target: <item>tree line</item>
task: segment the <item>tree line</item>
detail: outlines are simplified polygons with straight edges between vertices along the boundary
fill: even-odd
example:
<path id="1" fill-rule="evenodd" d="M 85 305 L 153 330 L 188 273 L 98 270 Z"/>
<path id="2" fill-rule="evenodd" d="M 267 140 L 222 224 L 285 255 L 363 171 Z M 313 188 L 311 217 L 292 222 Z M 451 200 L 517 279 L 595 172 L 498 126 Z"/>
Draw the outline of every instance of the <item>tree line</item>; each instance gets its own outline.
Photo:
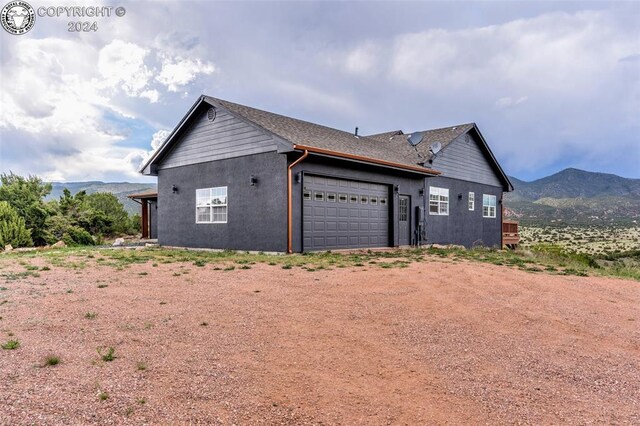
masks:
<path id="1" fill-rule="evenodd" d="M 52 185 L 44 182 L 36 176 L 24 177 L 11 173 L 0 175 L 0 248 L 10 245 L 14 247 L 45 246 L 61 241 L 70 246 L 103 244 L 104 238 L 125 234 L 137 234 L 140 230 L 140 215 L 130 216 L 116 197 L 110 193 L 97 193 L 87 194 L 84 190 L 73 195 L 66 187 L 58 200 L 44 201 L 45 197 L 51 193 Z"/>

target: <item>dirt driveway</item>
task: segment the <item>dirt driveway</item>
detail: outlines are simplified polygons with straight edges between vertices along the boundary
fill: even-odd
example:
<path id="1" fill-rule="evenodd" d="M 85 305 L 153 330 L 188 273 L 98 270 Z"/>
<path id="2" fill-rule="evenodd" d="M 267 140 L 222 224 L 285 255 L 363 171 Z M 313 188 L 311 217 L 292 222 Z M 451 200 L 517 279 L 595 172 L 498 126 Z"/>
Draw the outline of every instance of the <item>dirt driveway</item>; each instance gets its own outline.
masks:
<path id="1" fill-rule="evenodd" d="M 20 348 L 0 351 L 0 424 L 8 424 L 426 424 L 640 424 L 640 282 L 529 273 L 512 268 L 464 261 L 455 263 L 433 257 L 400 269 L 384 269 L 371 265 L 315 271 L 256 263 L 248 269 L 215 270 L 211 264 L 200 268 L 189 263 L 137 264 L 123 270 L 95 263 L 83 269 L 55 267 L 25 278 L 0 280 L 0 343 L 18 339 Z M 97 348 L 114 347 L 114 361 L 102 361 Z M 16 261 L 1 269 L 5 275 L 25 268 Z M 61 363 L 45 367 L 45 358 L 54 355 Z M 37 258 L 29 262 L 41 267 L 47 263 Z"/>

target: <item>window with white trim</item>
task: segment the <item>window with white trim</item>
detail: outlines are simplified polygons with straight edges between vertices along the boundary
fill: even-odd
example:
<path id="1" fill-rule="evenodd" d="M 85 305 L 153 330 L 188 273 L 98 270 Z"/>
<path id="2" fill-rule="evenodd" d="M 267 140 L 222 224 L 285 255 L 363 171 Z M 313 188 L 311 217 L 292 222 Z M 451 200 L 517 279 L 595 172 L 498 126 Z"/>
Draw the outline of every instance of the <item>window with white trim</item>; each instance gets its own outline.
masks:
<path id="1" fill-rule="evenodd" d="M 448 215 L 449 211 L 449 188 L 429 187 L 429 215 Z"/>
<path id="2" fill-rule="evenodd" d="M 496 196 L 494 195 L 483 194 L 483 217 L 488 218 L 496 218 Z"/>
<path id="3" fill-rule="evenodd" d="M 475 193 L 473 192 L 469 192 L 468 195 L 468 210 L 470 211 L 474 211 L 475 209 Z"/>
<path id="4" fill-rule="evenodd" d="M 196 223 L 227 223 L 227 186 L 222 187 L 216 187 L 212 188 L 196 189 Z"/>

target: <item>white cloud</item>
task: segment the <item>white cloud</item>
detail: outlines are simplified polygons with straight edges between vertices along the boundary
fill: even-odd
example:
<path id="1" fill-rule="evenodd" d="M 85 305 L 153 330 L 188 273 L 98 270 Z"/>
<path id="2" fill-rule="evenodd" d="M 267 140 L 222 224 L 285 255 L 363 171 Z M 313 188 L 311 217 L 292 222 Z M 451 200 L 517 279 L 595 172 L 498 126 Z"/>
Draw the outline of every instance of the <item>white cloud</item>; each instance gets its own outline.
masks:
<path id="1" fill-rule="evenodd" d="M 145 59 L 148 55 L 149 51 L 133 43 L 129 43 L 119 40 L 115 40 L 100 50 L 98 61 L 98 69 L 103 79 L 103 84 L 113 87 L 120 86 L 128 96 L 137 96 L 147 85 L 152 73 L 145 64 Z"/>
<path id="2" fill-rule="evenodd" d="M 150 104 L 159 103 L 162 94 L 153 78 L 154 73 L 159 73 L 152 58 L 165 55 L 162 51 L 115 39 L 102 47 L 96 47 L 82 39 L 67 40 L 55 38 L 36 39 L 26 38 L 16 40 L 7 46 L 7 61 L 2 64 L 2 78 L 0 128 L 3 134 L 22 135 L 30 142 L 18 147 L 3 147 L 4 154 L 30 162 L 28 173 L 37 173 L 48 179 L 62 180 L 77 179 L 97 179 L 109 176 L 138 177 L 137 168 L 140 159 L 148 158 L 149 152 L 125 146 L 130 133 L 125 123 L 139 124 L 136 105 L 130 103 L 143 100 Z M 184 88 L 199 75 L 213 70 L 213 65 L 198 58 L 187 61 L 186 66 L 198 65 L 186 75 L 174 75 L 174 82 Z M 167 134 L 165 130 L 155 133 L 152 143 L 154 149 Z M 20 165 L 7 165 L 17 170 Z M 24 153 L 27 147 L 33 154 Z"/>
<path id="3" fill-rule="evenodd" d="M 152 90 L 146 90 L 140 93 L 139 97 L 148 99 L 150 103 L 156 103 L 159 101 L 160 95 L 159 91 L 158 91 L 154 89 Z"/>
<path id="4" fill-rule="evenodd" d="M 378 61 L 378 57 L 381 52 L 377 49 L 381 48 L 372 43 L 365 43 L 365 44 L 354 49 L 347 53 L 345 61 L 345 67 L 348 72 L 361 75 L 369 73 L 375 70 Z"/>
<path id="5" fill-rule="evenodd" d="M 607 77 L 619 59 L 637 52 L 638 44 L 624 29 L 618 29 L 608 13 L 587 11 L 574 14 L 552 13 L 529 19 L 522 19 L 498 25 L 457 30 L 445 30 L 437 29 L 401 35 L 394 41 L 394 52 L 389 72 L 394 79 L 416 87 L 436 91 L 454 88 L 468 89 L 483 85 L 491 87 L 528 87 L 534 90 L 559 93 L 574 93 L 579 90 L 592 90 L 603 77 Z"/>
<path id="6" fill-rule="evenodd" d="M 346 72 L 382 75 L 378 83 L 425 100 L 422 107 L 449 120 L 477 121 L 491 140 L 493 150 L 504 155 L 506 166 L 514 170 L 535 170 L 571 155 L 600 159 L 607 151 L 627 149 L 626 139 L 614 140 L 610 123 L 615 122 L 629 134 L 637 132 L 640 107 L 639 61 L 635 60 L 640 50 L 640 40 L 638 30 L 623 24 L 619 15 L 611 10 L 571 12 L 555 12 L 495 25 L 457 29 L 435 29 L 399 34 L 374 46 L 369 40 L 345 53 L 344 65 Z"/>
<path id="7" fill-rule="evenodd" d="M 495 103 L 498 108 L 506 108 L 518 105 L 526 101 L 528 98 L 527 96 L 523 96 L 518 98 L 506 97 L 499 98 Z"/>
<path id="8" fill-rule="evenodd" d="M 190 59 L 178 57 L 174 58 L 165 56 L 161 58 L 162 62 L 161 70 L 156 80 L 167 87 L 170 92 L 178 92 L 185 86 L 194 81 L 200 74 L 209 75 L 215 71 L 214 65 L 209 62 L 204 62 L 199 59 Z"/>
<path id="9" fill-rule="evenodd" d="M 152 139 L 150 145 L 153 151 L 157 150 L 171 133 L 171 131 L 167 130 L 160 130 L 153 134 Z"/>
<path id="10" fill-rule="evenodd" d="M 147 151 L 143 150 L 136 150 L 132 151 L 126 156 L 124 160 L 129 166 L 132 171 L 138 172 L 144 164 L 163 143 L 172 131 L 162 129 L 153 134 L 150 144 L 151 150 Z"/>

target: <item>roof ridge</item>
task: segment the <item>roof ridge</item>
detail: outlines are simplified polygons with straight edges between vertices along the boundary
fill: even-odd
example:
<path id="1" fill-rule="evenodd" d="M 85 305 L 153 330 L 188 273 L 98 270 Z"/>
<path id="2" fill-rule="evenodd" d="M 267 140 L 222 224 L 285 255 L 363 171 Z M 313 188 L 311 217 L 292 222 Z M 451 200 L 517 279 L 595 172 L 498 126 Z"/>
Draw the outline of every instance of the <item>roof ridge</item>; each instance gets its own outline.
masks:
<path id="1" fill-rule="evenodd" d="M 243 108 L 247 108 L 264 113 L 274 115 L 289 120 L 293 120 L 310 125 L 338 132 L 360 139 L 369 139 L 369 135 L 356 135 L 353 133 L 328 126 L 313 122 L 269 111 L 242 104 L 237 103 L 213 97 L 208 95 L 204 95 L 205 97 L 221 103 L 226 106 L 228 104 L 239 106 Z"/>
<path id="2" fill-rule="evenodd" d="M 431 129 L 420 130 L 423 132 L 428 132 L 453 129 L 460 127 L 469 126 L 475 126 L 475 122 L 471 122 L 467 123 L 457 124 L 455 125 Z"/>

